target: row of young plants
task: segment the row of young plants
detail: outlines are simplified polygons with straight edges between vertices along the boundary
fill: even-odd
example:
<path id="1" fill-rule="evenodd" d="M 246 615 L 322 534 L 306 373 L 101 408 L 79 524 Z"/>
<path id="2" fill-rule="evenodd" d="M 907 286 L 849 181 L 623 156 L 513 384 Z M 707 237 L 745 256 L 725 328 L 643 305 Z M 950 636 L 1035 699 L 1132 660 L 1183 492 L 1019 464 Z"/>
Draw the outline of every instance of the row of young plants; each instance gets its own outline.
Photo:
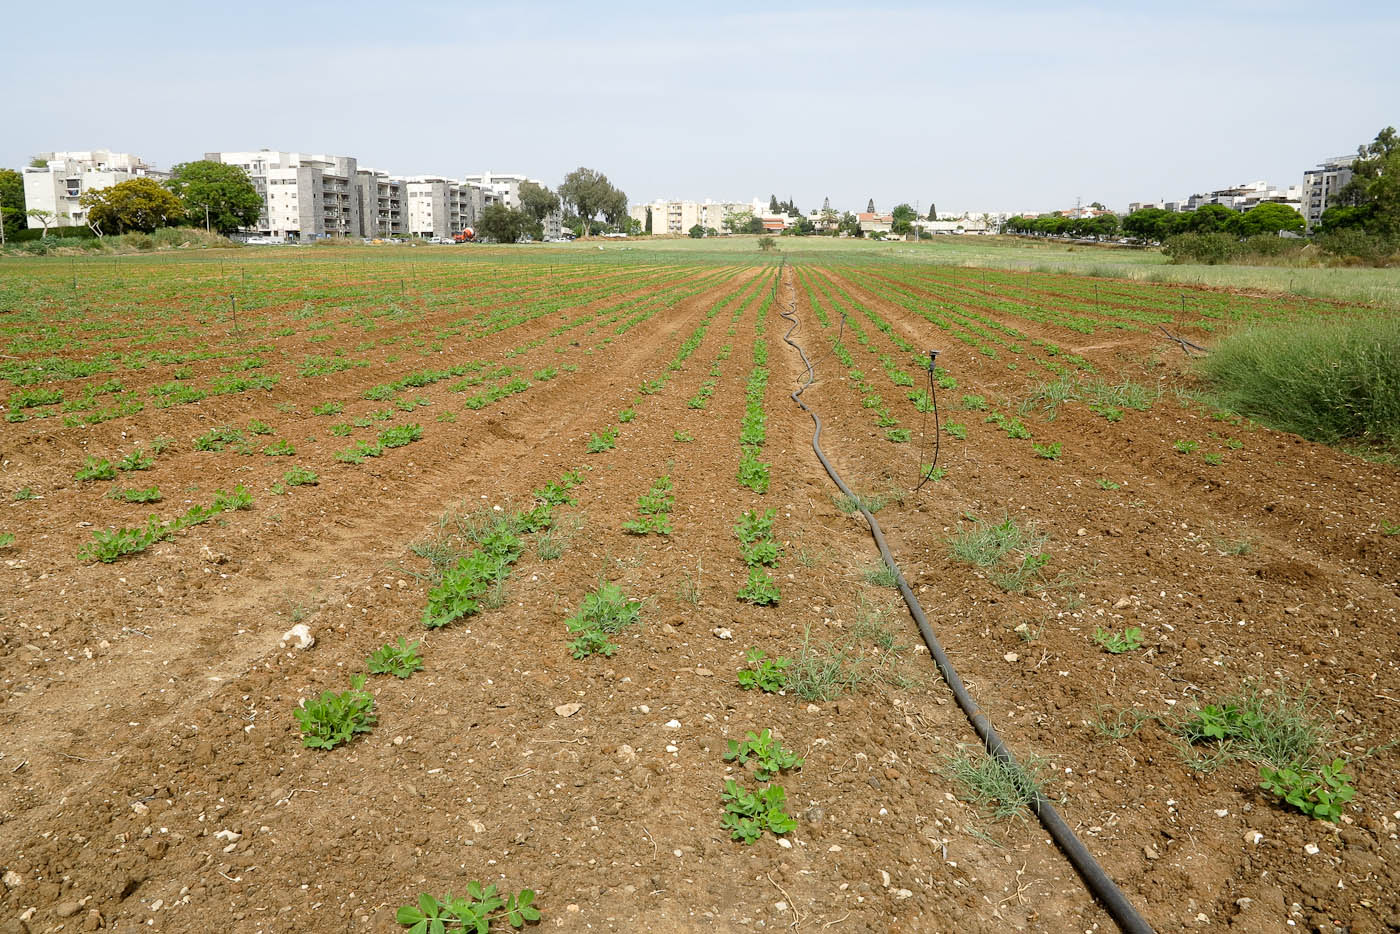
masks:
<path id="1" fill-rule="evenodd" d="M 773 301 L 778 282 L 775 277 L 771 290 L 764 294 L 756 309 L 755 318 L 755 335 L 752 345 L 753 364 L 745 386 L 745 411 L 742 419 L 739 440 L 741 452 L 737 477 L 740 484 L 759 494 L 767 493 L 770 483 L 770 464 L 761 459 L 762 449 L 766 442 L 766 418 L 764 402 L 769 375 L 768 366 L 768 343 L 766 337 L 766 318 Z"/>
<path id="2" fill-rule="evenodd" d="M 169 520 L 161 520 L 157 515 L 151 515 L 145 525 L 133 528 L 122 527 L 110 530 L 95 531 L 91 542 L 81 548 L 76 556 L 81 560 L 111 563 L 127 556 L 139 553 L 187 528 L 207 522 L 228 511 L 249 509 L 252 505 L 252 496 L 240 483 L 231 492 L 217 490 L 209 506 L 194 505 L 181 515 Z"/>

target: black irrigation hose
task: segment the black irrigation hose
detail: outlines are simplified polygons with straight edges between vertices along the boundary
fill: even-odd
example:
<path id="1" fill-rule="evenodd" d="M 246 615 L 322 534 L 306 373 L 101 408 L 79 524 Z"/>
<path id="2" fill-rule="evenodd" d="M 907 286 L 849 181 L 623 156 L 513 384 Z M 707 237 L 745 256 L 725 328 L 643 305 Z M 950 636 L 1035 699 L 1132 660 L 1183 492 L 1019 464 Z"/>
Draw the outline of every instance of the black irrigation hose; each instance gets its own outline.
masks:
<path id="1" fill-rule="evenodd" d="M 799 398 L 815 380 L 813 366 L 802 347 L 789 337 L 799 324 L 793 308 L 779 313 L 792 323 L 782 339 L 799 352 L 807 368 L 806 382 L 791 395 L 792 400 L 813 418 L 814 426 L 812 446 L 817 457 L 837 487 L 855 502 L 866 520 L 886 566 L 895 576 L 899 589 L 942 676 L 989 753 L 1014 770 L 1019 768 L 1012 752 L 1007 748 L 984 713 L 969 693 L 932 629 L 922 608 L 891 553 L 878 523 L 828 460 L 820 445 L 822 426 L 819 416 Z M 1088 888 L 1126 934 L 1154 934 L 1152 927 L 1142 917 L 1046 798 L 1037 791 L 1030 805 L 1043 826 L 1080 875 Z"/>

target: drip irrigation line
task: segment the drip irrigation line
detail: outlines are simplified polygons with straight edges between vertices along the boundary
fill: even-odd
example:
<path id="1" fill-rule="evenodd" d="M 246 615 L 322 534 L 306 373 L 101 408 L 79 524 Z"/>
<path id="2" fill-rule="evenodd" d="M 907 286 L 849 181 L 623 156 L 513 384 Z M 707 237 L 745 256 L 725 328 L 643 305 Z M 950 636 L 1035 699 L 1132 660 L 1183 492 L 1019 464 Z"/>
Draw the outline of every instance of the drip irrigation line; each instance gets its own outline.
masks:
<path id="1" fill-rule="evenodd" d="M 894 575 L 901 594 L 939 671 L 989 754 L 1013 769 L 1019 769 L 1016 759 L 971 695 L 942 647 L 923 610 L 889 549 L 880 525 L 827 458 L 820 444 L 822 425 L 820 417 L 802 401 L 801 396 L 815 381 L 814 367 L 801 346 L 790 338 L 798 326 L 795 305 L 779 314 L 792 323 L 782 339 L 798 352 L 806 368 L 805 382 L 789 396 L 815 422 L 811 444 L 816 456 L 836 486 L 856 503 L 868 525 L 886 566 Z M 1080 875 L 1090 892 L 1104 907 L 1125 934 L 1154 934 L 1153 929 L 1138 912 L 1044 795 L 1037 791 L 1029 805 L 1045 829 Z"/>
<path id="2" fill-rule="evenodd" d="M 933 412 L 935 425 L 934 432 L 934 454 L 926 472 L 920 466 L 920 480 L 912 492 L 916 493 L 936 476 L 937 463 L 941 446 L 940 422 L 936 399 L 935 373 L 936 367 L 936 357 L 939 352 L 930 348 L 929 353 L 928 376 L 928 389 Z M 925 438 L 927 437 L 927 410 L 925 410 L 922 426 Z"/>

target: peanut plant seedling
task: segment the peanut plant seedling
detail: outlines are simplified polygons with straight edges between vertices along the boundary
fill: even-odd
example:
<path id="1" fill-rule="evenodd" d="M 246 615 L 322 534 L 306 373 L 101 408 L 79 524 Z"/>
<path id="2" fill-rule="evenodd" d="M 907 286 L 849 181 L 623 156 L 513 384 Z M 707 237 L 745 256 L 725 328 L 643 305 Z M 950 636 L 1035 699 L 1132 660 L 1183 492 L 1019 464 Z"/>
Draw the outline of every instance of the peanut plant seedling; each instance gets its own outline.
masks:
<path id="1" fill-rule="evenodd" d="M 756 793 L 749 792 L 732 779 L 726 781 L 723 794 L 725 812 L 721 819 L 721 826 L 730 831 L 731 839 L 750 845 L 757 841 L 767 829 L 778 836 L 796 829 L 797 823 L 786 811 L 786 791 L 781 785 L 771 784 L 764 786 Z"/>
<path id="2" fill-rule="evenodd" d="M 139 446 L 116 463 L 117 468 L 123 471 L 142 471 L 151 469 L 155 463 L 154 457 L 145 453 Z"/>
<path id="3" fill-rule="evenodd" d="M 1056 460 L 1059 458 L 1062 452 L 1062 442 L 1054 442 L 1046 444 L 1033 443 L 1032 448 L 1036 456 L 1043 459 Z"/>
<path id="4" fill-rule="evenodd" d="M 13 545 L 15 538 L 14 533 L 10 533 L 0 533 L 0 548 L 8 548 Z"/>
<path id="5" fill-rule="evenodd" d="M 1220 466 L 1223 462 L 1223 457 L 1220 453 L 1212 452 L 1202 453 L 1202 459 L 1208 466 Z"/>
<path id="6" fill-rule="evenodd" d="M 886 440 L 895 443 L 907 443 L 910 439 L 912 435 L 912 430 L 905 428 L 890 428 L 885 435 Z"/>
<path id="7" fill-rule="evenodd" d="M 367 661 L 368 670 L 374 674 L 390 674 L 404 680 L 423 667 L 422 659 L 418 654 L 419 641 L 408 643 L 405 637 L 400 636 L 396 643 L 387 643 L 381 646 L 370 655 Z"/>
<path id="8" fill-rule="evenodd" d="M 1102 489 L 1112 491 L 1120 489 L 1121 485 L 1113 480 L 1105 478 L 1098 478 L 1096 481 L 1097 485 Z"/>
<path id="9" fill-rule="evenodd" d="M 617 426 L 611 426 L 601 432 L 591 435 L 586 447 L 587 453 L 601 453 L 611 450 L 616 446 L 617 434 Z"/>
<path id="10" fill-rule="evenodd" d="M 760 448 L 754 445 L 747 445 L 743 447 L 738 473 L 738 480 L 744 486 L 761 494 L 766 492 L 770 484 L 769 469 L 770 465 L 760 460 L 758 456 Z"/>
<path id="11" fill-rule="evenodd" d="M 625 533 L 637 535 L 657 534 L 669 536 L 672 531 L 669 515 L 674 503 L 671 478 L 665 475 L 654 481 L 649 491 L 638 498 L 638 518 L 624 523 L 622 527 Z"/>
<path id="12" fill-rule="evenodd" d="M 629 406 L 618 413 L 618 421 L 621 423 L 628 423 L 632 421 L 637 417 L 637 413 L 635 407 Z"/>
<path id="13" fill-rule="evenodd" d="M 738 600 L 761 606 L 767 606 L 777 604 L 780 600 L 781 595 L 778 587 L 772 577 L 759 566 L 754 566 L 749 568 L 747 583 L 736 594 Z"/>
<path id="14" fill-rule="evenodd" d="M 693 436 L 689 433 L 678 429 L 673 431 L 673 440 L 682 443 L 689 443 L 694 441 Z"/>
<path id="15" fill-rule="evenodd" d="M 1094 641 L 1108 652 L 1112 654 L 1122 654 L 1136 650 L 1142 647 L 1142 632 L 1140 627 L 1127 627 L 1124 632 L 1120 634 L 1098 627 L 1094 635 Z"/>
<path id="16" fill-rule="evenodd" d="M 1385 536 L 1393 536 L 1400 535 L 1400 523 L 1393 523 L 1388 520 L 1381 520 L 1379 527 L 1381 534 Z M 16 498 L 19 498 L 17 493 Z"/>
<path id="17" fill-rule="evenodd" d="M 115 478 L 116 474 L 115 469 L 109 460 L 89 455 L 85 460 L 84 465 L 74 473 L 75 481 L 83 482 L 95 480 L 110 480 Z"/>
<path id="18" fill-rule="evenodd" d="M 1342 818 L 1342 806 L 1354 797 L 1353 777 L 1345 771 L 1346 761 L 1337 758 L 1314 769 L 1291 767 L 1275 769 L 1265 766 L 1260 768 L 1261 788 L 1281 798 L 1287 803 L 1310 817 L 1336 823 Z"/>
<path id="19" fill-rule="evenodd" d="M 347 423 L 339 423 L 330 426 L 328 430 L 331 435 L 337 437 L 348 437 L 353 431 L 353 427 Z"/>
<path id="20" fill-rule="evenodd" d="M 316 416 L 330 416 L 342 414 L 344 408 L 343 403 L 336 401 L 332 401 L 312 406 L 311 413 Z"/>
<path id="21" fill-rule="evenodd" d="M 536 892 L 527 888 L 513 894 L 507 893 L 503 899 L 494 885 L 482 886 L 479 881 L 473 880 L 467 883 L 466 897 L 453 896 L 450 892 L 438 898 L 425 893 L 419 895 L 416 903 L 399 907 L 395 916 L 396 923 L 409 928 L 408 934 L 445 934 L 449 932 L 465 934 L 488 934 L 495 920 L 504 920 L 513 928 L 520 929 L 528 922 L 540 921 L 541 913 L 535 906 Z"/>
<path id="22" fill-rule="evenodd" d="M 959 440 L 965 440 L 967 437 L 967 429 L 965 425 L 955 422 L 949 422 L 944 424 L 943 429 L 949 435 Z"/>
<path id="23" fill-rule="evenodd" d="M 576 660 L 595 654 L 610 656 L 618 649 L 607 637 L 639 621 L 642 602 L 628 599 L 619 586 L 610 582 L 602 581 L 594 592 L 586 594 L 577 612 L 566 619 L 567 631 L 576 635 L 569 646 Z"/>
<path id="24" fill-rule="evenodd" d="M 390 449 L 405 446 L 422 438 L 423 430 L 420 425 L 413 423 L 408 423 L 384 429 L 378 436 L 378 442 L 384 449 Z"/>
<path id="25" fill-rule="evenodd" d="M 267 423 L 257 420 L 250 420 L 248 427 L 249 433 L 255 435 L 269 435 L 273 433 L 273 429 Z"/>
<path id="26" fill-rule="evenodd" d="M 286 487 L 293 487 L 303 485 L 317 485 L 319 481 L 318 475 L 309 468 L 299 466 L 288 469 L 284 474 L 281 482 Z"/>
<path id="27" fill-rule="evenodd" d="M 1197 441 L 1183 439 L 1174 442 L 1173 447 L 1178 453 L 1187 454 L 1194 452 L 1199 445 Z"/>
<path id="28" fill-rule="evenodd" d="M 931 464 L 921 464 L 921 476 L 926 479 L 932 482 L 939 482 L 946 478 L 947 474 L 947 469 L 943 467 L 935 467 Z"/>
<path id="29" fill-rule="evenodd" d="M 293 712 L 301 728 L 303 747 L 328 750 L 351 741 L 356 733 L 370 732 L 376 722 L 373 696 L 364 689 L 365 679 L 363 675 L 352 676 L 350 689 L 342 692 L 324 691 L 319 697 L 307 700 Z"/>
<path id="30" fill-rule="evenodd" d="M 226 446 L 240 443 L 245 439 L 241 430 L 226 426 L 211 429 L 211 430 L 195 438 L 193 444 L 194 450 L 201 452 L 215 452 L 222 451 Z"/>
<path id="31" fill-rule="evenodd" d="M 749 667 L 737 670 L 737 682 L 741 689 L 746 690 L 757 688 L 766 693 L 777 693 L 785 688 L 787 680 L 786 669 L 791 665 L 791 660 L 781 656 L 771 659 L 755 646 L 747 652 L 745 657 Z"/>
<path id="32" fill-rule="evenodd" d="M 32 489 L 26 486 L 15 491 L 12 497 L 15 502 L 33 500 L 38 498 Z"/>
<path id="33" fill-rule="evenodd" d="M 729 740 L 723 758 L 743 768 L 752 758 L 755 763 L 754 777 L 760 781 L 769 781 L 782 772 L 801 768 L 804 760 L 772 737 L 771 730 L 765 729 L 758 734 L 748 732 L 743 742 Z"/>
<path id="34" fill-rule="evenodd" d="M 295 447 L 286 438 L 279 439 L 263 448 L 262 453 L 267 456 L 291 456 L 295 454 Z"/>
<path id="35" fill-rule="evenodd" d="M 128 503 L 150 504 L 160 502 L 163 497 L 157 485 L 146 488 L 113 489 L 108 495 L 112 499 Z"/>

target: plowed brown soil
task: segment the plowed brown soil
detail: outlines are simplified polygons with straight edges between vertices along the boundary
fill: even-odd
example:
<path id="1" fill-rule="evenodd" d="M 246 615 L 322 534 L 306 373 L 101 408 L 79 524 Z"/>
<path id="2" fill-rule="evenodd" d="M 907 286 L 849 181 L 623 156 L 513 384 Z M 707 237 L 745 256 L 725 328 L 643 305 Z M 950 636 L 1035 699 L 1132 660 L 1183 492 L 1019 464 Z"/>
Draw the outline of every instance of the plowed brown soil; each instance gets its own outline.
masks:
<path id="1" fill-rule="evenodd" d="M 1397 471 L 1247 423 L 1226 423 L 1169 390 L 1190 380 L 1177 346 L 1144 331 L 1082 336 L 1017 321 L 1017 327 L 1084 356 L 1103 374 L 1164 387 L 1153 407 L 1112 424 L 1077 403 L 1024 416 L 1037 441 L 1062 441 L 1060 459 L 1046 460 L 957 403 L 973 392 L 1010 411 L 1044 375 L 950 345 L 939 359 L 959 387 L 939 394 L 943 418 L 967 423 L 967 440 L 941 439 L 942 480 L 911 494 L 934 431 L 892 385 L 881 388 L 913 440 L 888 443 L 836 358 L 791 268 L 694 269 L 656 290 L 699 289 L 626 333 L 549 330 L 623 298 L 593 299 L 422 361 L 440 367 L 471 358 L 535 369 L 570 362 L 578 368 L 473 412 L 442 382 L 405 392 L 430 404 L 383 423 L 421 422 L 424 439 L 358 465 L 337 464 L 327 425 L 385 408 L 361 393 L 414 367 L 382 348 L 364 353 L 370 367 L 74 429 L 54 418 L 3 426 L 5 494 L 29 486 L 40 498 L 5 503 L 4 597 L 0 604 L 0 869 L 6 873 L 0 930 L 391 931 L 396 907 L 476 880 L 536 889 L 547 930 L 1094 931 L 1114 926 L 1034 822 L 991 822 L 944 773 L 947 757 L 975 742 L 892 591 L 866 579 L 879 560 L 861 517 L 842 511 L 810 447 L 811 421 L 787 399 L 805 374 L 777 312 L 793 306 L 818 379 L 803 399 L 823 416 L 825 452 L 860 492 L 907 491 L 878 514 L 899 563 L 972 691 L 1017 754 L 1046 758 L 1047 793 L 1157 930 L 1400 930 L 1400 796 L 1393 724 L 1400 705 L 1396 617 L 1400 554 L 1381 520 L 1400 521 Z M 1339 825 L 1311 820 L 1260 791 L 1253 764 L 1192 768 L 1170 726 L 1186 712 L 1248 682 L 1307 686 L 1356 778 L 1357 794 Z M 442 515 L 529 506 L 531 490 L 582 464 L 587 477 L 559 518 L 568 546 L 550 561 L 531 548 L 512 569 L 501 605 L 437 631 L 421 628 L 430 565 L 410 547 L 433 536 Z M 783 780 L 798 830 L 745 848 L 719 827 L 726 741 L 768 727 L 807 761 Z M 882 609 L 894 643 L 863 649 L 872 678 L 834 702 L 740 691 L 733 676 L 751 645 L 773 656 L 848 638 Z M 302 698 L 346 687 L 373 648 L 401 635 L 420 640 L 426 668 L 409 679 L 375 678 L 377 728 L 332 752 L 303 749 L 293 712 Z M 949 555 L 947 540 L 971 517 L 1005 514 L 1049 532 L 1046 586 L 1012 595 Z M 96 528 L 170 516 L 240 482 L 256 503 L 109 565 L 74 558 Z M 603 577 L 645 602 L 642 626 L 621 635 L 612 658 L 571 659 L 563 620 Z M 761 299 L 777 286 L 764 315 L 770 374 L 765 404 L 772 487 L 761 496 L 737 484 L 738 436 Z M 127 485 L 158 482 L 168 499 L 157 507 L 124 506 L 69 478 L 87 453 L 109 456 L 164 433 L 178 445 Z M 746 573 L 731 528 L 745 509 L 776 508 L 781 603 L 761 609 L 734 599 Z M 197 453 L 189 439 L 211 427 L 253 418 L 297 444 L 295 458 Z M 639 494 L 667 473 L 677 496 L 670 537 L 623 535 Z M 834 272 L 825 274 L 919 348 L 947 340 L 928 323 Z M 716 304 L 738 293 L 662 391 L 640 394 Z M 1092 635 L 1141 626 L 1144 649 L 1108 655 Z M 613 451 L 586 455 L 585 442 L 632 405 Z M 268 492 L 291 463 L 313 466 L 319 485 Z M 1120 739 L 1099 730 L 1127 710 L 1154 716 Z M 292 622 L 306 622 L 318 641 L 304 652 L 280 642 Z M 1220 467 L 1172 448 L 1182 438 L 1224 455 Z M 704 410 L 686 405 L 718 363 L 715 392 Z M 335 329 L 315 353 L 348 352 L 355 338 Z M 871 382 L 884 380 L 872 351 L 851 346 Z M 310 416 L 312 404 L 344 399 L 343 417 Z M 1181 319 L 1173 329 L 1204 344 L 1213 336 Z M 423 298 L 421 325 L 448 313 Z M 142 389 L 170 378 L 162 372 L 130 377 Z M 268 316 L 299 302 L 274 294 Z"/>

